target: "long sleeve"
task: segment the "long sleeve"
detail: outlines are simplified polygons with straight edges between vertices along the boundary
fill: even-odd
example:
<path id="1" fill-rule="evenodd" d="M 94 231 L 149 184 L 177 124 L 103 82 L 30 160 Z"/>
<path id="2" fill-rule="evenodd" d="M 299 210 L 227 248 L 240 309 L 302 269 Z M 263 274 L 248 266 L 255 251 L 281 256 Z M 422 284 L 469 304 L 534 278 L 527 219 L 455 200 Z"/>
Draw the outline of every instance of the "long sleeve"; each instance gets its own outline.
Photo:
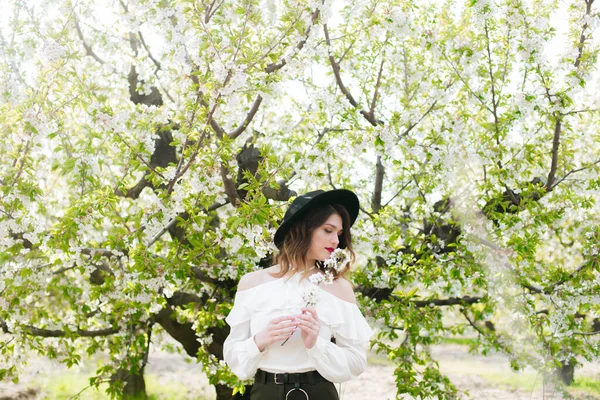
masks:
<path id="1" fill-rule="evenodd" d="M 223 350 L 224 360 L 238 378 L 244 380 L 253 378 L 256 371 L 262 355 L 255 342 L 253 337 L 250 336 L 250 321 L 246 321 L 242 323 L 232 326 L 229 336 L 225 339 Z"/>
<path id="2" fill-rule="evenodd" d="M 347 381 L 355 378 L 364 372 L 367 364 L 366 351 L 364 345 L 352 342 L 337 334 L 335 344 L 319 336 L 315 345 L 307 351 L 309 358 L 313 361 L 318 372 L 324 377 L 330 381 L 336 383 Z"/>
<path id="3" fill-rule="evenodd" d="M 237 377 L 243 380 L 252 379 L 258 368 L 259 363 L 263 355 L 258 348 L 251 333 L 251 316 L 247 306 L 252 300 L 252 290 L 245 290 L 247 291 L 237 292 L 234 301 L 234 306 L 225 320 L 231 328 L 230 332 L 224 343 L 223 350 L 223 356 L 226 363 Z"/>

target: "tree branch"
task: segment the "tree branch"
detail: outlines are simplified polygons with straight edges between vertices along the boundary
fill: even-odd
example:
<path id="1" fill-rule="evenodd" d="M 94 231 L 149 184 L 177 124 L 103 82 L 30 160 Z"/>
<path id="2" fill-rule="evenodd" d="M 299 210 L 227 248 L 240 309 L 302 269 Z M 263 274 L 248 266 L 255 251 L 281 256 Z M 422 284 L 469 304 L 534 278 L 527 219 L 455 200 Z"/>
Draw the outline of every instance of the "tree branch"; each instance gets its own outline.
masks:
<path id="1" fill-rule="evenodd" d="M 1 328 L 3 333 L 9 334 L 11 333 L 6 323 L 3 319 L 0 318 L 0 328 Z"/>
<path id="2" fill-rule="evenodd" d="M 332 179 L 331 170 L 331 164 L 329 163 L 327 163 L 328 177 L 329 182 L 331 186 L 334 190 L 337 190 L 337 188 L 334 184 Z"/>
<path id="3" fill-rule="evenodd" d="M 41 337 L 63 337 L 67 336 L 67 332 L 60 330 L 52 330 L 34 327 L 35 326 L 27 325 L 23 327 L 25 333 L 29 335 Z M 80 337 L 94 337 L 109 336 L 118 333 L 120 329 L 110 327 L 112 328 L 108 328 L 97 330 L 84 330 L 78 329 L 74 331 L 68 334 L 75 334 Z M 4 320 L 0 318 L 0 327 L 4 333 L 12 334 Z"/>
<path id="4" fill-rule="evenodd" d="M 551 191 L 553 186 L 554 181 L 557 168 L 558 160 L 558 152 L 560 143 L 561 123 L 561 116 L 557 115 L 556 117 L 553 142 L 552 151 L 552 158 L 550 171 L 547 178 L 546 186 L 546 191 Z"/>
<path id="5" fill-rule="evenodd" d="M 307 27 L 305 32 L 304 37 L 296 46 L 297 49 L 300 50 L 303 48 L 310 34 L 312 27 L 318 19 L 321 12 L 317 9 L 312 14 L 311 20 L 311 24 Z M 274 63 L 268 65 L 265 69 L 265 73 L 272 73 L 280 69 L 287 64 L 284 58 L 278 63 L 274 64 Z"/>
<path id="6" fill-rule="evenodd" d="M 402 186 L 385 204 L 381 207 L 384 208 L 392 202 L 390 201 L 392 201 L 412 182 L 412 180 L 409 180 L 409 181 L 402 185 Z"/>
<path id="7" fill-rule="evenodd" d="M 192 303 L 199 305 L 204 305 L 209 297 L 207 293 L 202 297 L 196 295 L 191 293 L 187 293 L 182 291 L 176 291 L 171 298 L 167 299 L 167 303 L 173 306 L 178 306 L 180 307 Z"/>
<path id="8" fill-rule="evenodd" d="M 543 294 L 548 295 L 553 293 L 557 288 L 570 281 L 574 277 L 582 271 L 594 263 L 597 262 L 598 258 L 594 257 L 587 262 L 581 265 L 566 276 L 553 283 L 553 284 L 545 288 L 538 287 L 529 283 L 522 284 L 521 286 L 527 289 L 532 293 Z"/>
<path id="9" fill-rule="evenodd" d="M 234 207 L 238 207 L 240 199 L 234 182 L 232 178 L 230 177 L 230 173 L 227 166 L 222 162 L 220 164 L 220 171 L 224 186 L 225 192 L 227 196 L 228 200 Z"/>
<path id="10" fill-rule="evenodd" d="M 457 68 L 454 64 L 445 53 L 445 52 L 442 51 L 441 53 L 452 68 L 457 77 L 459 78 L 466 88 L 470 94 L 474 97 L 481 103 L 484 108 L 491 112 L 493 112 L 483 100 L 482 98 L 473 91 L 467 82 L 464 78 L 459 72 Z"/>
<path id="11" fill-rule="evenodd" d="M 574 67 L 578 68 L 581 62 L 581 58 L 583 53 L 583 49 L 586 38 L 585 34 L 585 30 L 589 27 L 587 21 L 583 26 L 581 31 L 580 38 L 578 46 L 578 55 L 574 63 Z M 591 8 L 593 3 L 595 0 L 585 0 L 586 6 L 586 16 L 589 16 L 591 12 Z"/>
<path id="12" fill-rule="evenodd" d="M 230 138 L 235 139 L 244 132 L 256 114 L 260 106 L 263 99 L 259 94 L 257 96 L 243 123 L 240 126 L 230 133 L 228 135 Z"/>
<path id="13" fill-rule="evenodd" d="M 435 107 L 438 101 L 439 100 L 435 100 L 421 117 L 417 122 L 410 124 L 408 128 L 400 135 L 398 139 L 402 138 L 406 136 L 424 119 Z"/>
<path id="14" fill-rule="evenodd" d="M 521 286 L 527 289 L 532 293 L 542 294 L 544 291 L 543 289 L 537 286 L 533 285 L 529 283 L 525 283 L 521 285 Z"/>
<path id="15" fill-rule="evenodd" d="M 211 110 L 210 114 L 209 112 L 210 118 L 208 118 L 208 122 L 211 127 L 216 133 L 218 138 L 222 139 L 226 134 L 224 130 L 220 125 L 212 116 L 213 113 L 216 108 L 217 101 Z M 209 108 L 209 104 L 204 98 L 204 94 L 200 91 L 197 96 L 198 101 L 203 107 L 207 109 Z M 191 77 L 192 81 L 197 85 L 199 85 L 199 81 L 196 75 L 192 74 Z"/>
<path id="16" fill-rule="evenodd" d="M 19 149 L 19 153 L 21 153 L 21 157 L 16 157 L 12 164 L 11 169 L 14 169 L 15 165 L 20 162 L 20 164 L 15 175 L 14 176 L 12 185 L 15 185 L 23 172 L 25 165 L 26 158 L 31 146 L 32 140 L 28 140 L 25 145 L 25 149 L 21 151 L 22 146 L 21 145 Z"/>
<path id="17" fill-rule="evenodd" d="M 112 129 L 112 130 L 117 136 L 129 149 L 135 156 L 138 160 L 139 160 L 154 173 L 163 179 L 166 180 L 166 179 L 160 172 L 156 171 L 154 167 L 143 158 L 138 152 L 133 149 L 130 145 L 116 130 Z"/>
<path id="18" fill-rule="evenodd" d="M 372 117 L 374 115 L 374 111 L 378 97 L 381 80 L 383 69 L 385 58 L 385 50 L 383 53 L 379 71 L 378 74 L 375 87 L 374 92 L 369 111 L 369 113 Z"/>
<path id="19" fill-rule="evenodd" d="M 565 277 L 552 284 L 549 288 L 544 291 L 544 293 L 548 294 L 552 292 L 559 287 L 568 282 L 574 277 L 582 271 L 593 264 L 598 261 L 598 257 L 596 256 L 580 266 Z"/>
<path id="20" fill-rule="evenodd" d="M 78 36 L 82 43 L 86 51 L 86 55 L 93 57 L 95 60 L 101 64 L 105 64 L 105 62 L 98 56 L 95 53 L 90 46 L 86 42 L 80 27 L 78 19 L 74 9 L 73 7 L 72 10 L 74 17 L 73 19 Z"/>
<path id="21" fill-rule="evenodd" d="M 496 145 L 500 145 L 499 121 L 498 117 L 497 108 L 498 101 L 496 99 L 495 84 L 493 72 L 493 66 L 490 45 L 489 30 L 488 32 L 487 18 L 484 25 L 486 40 L 486 46 L 488 58 L 488 70 L 490 78 L 492 95 L 492 113 L 494 118 L 495 136 Z M 497 165 L 502 168 L 501 160 L 497 160 Z"/>
<path id="22" fill-rule="evenodd" d="M 146 43 L 141 32 L 141 31 L 138 30 L 138 35 L 140 39 L 140 41 L 142 45 L 143 46 L 152 62 L 154 63 L 156 67 L 156 71 L 159 70 L 161 70 L 161 66 L 160 64 L 152 55 L 149 48 Z"/>
<path id="23" fill-rule="evenodd" d="M 600 163 L 600 158 L 597 159 L 597 160 L 588 166 L 583 167 L 575 169 L 572 170 L 567 173 L 560 179 L 554 184 L 551 186 L 550 190 L 554 189 L 557 185 L 564 181 L 567 177 L 574 173 L 582 171 L 591 168 L 591 167 Z"/>
<path id="24" fill-rule="evenodd" d="M 464 296 L 456 299 L 455 297 L 444 299 L 418 300 L 411 300 L 411 303 L 420 308 L 430 306 L 430 305 L 437 306 L 467 305 L 469 305 L 481 302 L 485 298 L 481 297 Z"/>
<path id="25" fill-rule="evenodd" d="M 339 65 L 336 61 L 331 51 L 331 43 L 327 26 L 327 24 L 324 24 L 324 30 L 326 41 L 327 47 L 328 45 L 329 60 L 333 70 L 337 85 L 353 107 L 357 107 L 358 104 L 343 83 L 341 79 L 340 73 L 340 69 Z"/>
<path id="26" fill-rule="evenodd" d="M 277 181 L 279 188 L 276 188 L 265 186 L 262 187 L 262 193 L 267 199 L 271 199 L 277 201 L 287 201 L 291 196 L 295 196 L 298 194 L 294 191 L 290 190 L 287 184 L 286 180 L 281 179 Z"/>
<path id="27" fill-rule="evenodd" d="M 208 134 L 208 129 L 204 128 L 202 132 L 202 136 L 201 136 L 196 144 L 196 148 L 191 156 L 185 166 L 183 165 L 184 159 L 184 152 L 188 144 L 188 139 L 186 138 L 182 151 L 180 160 L 176 169 L 175 175 L 169 183 L 167 187 L 167 192 L 171 193 L 173 189 L 175 184 L 187 171 L 190 167 L 194 161 L 200 150 L 201 146 L 204 142 Z"/>
<path id="28" fill-rule="evenodd" d="M 480 335 L 485 336 L 485 334 L 481 329 L 481 328 L 477 326 L 474 322 L 468 315 L 466 311 L 462 308 L 461 307 L 460 311 L 469 323 Z"/>
<path id="29" fill-rule="evenodd" d="M 224 0 L 220 0 L 222 1 L 215 7 L 217 0 L 213 0 L 207 8 L 203 1 L 203 6 L 204 4 L 206 8 L 205 13 L 205 24 L 209 23 L 212 17 L 218 10 L 222 4 L 223 4 Z M 214 6 L 214 11 L 213 9 Z"/>
<path id="30" fill-rule="evenodd" d="M 382 193 L 383 179 L 385 171 L 381 160 L 381 156 L 377 157 L 376 167 L 375 186 L 373 194 L 371 201 L 372 213 L 378 213 L 381 208 Z"/>
<path id="31" fill-rule="evenodd" d="M 404 88 L 406 99 L 406 104 L 408 104 L 409 103 L 410 95 L 409 74 L 408 76 L 408 63 L 405 44 L 403 44 L 403 54 L 404 76 Z"/>
<path id="32" fill-rule="evenodd" d="M 339 64 L 341 63 L 352 48 L 354 45 L 357 39 L 357 37 L 354 38 L 354 39 L 346 49 L 337 61 L 338 65 Z"/>
<path id="33" fill-rule="evenodd" d="M 340 66 L 338 62 L 336 62 L 331 50 L 331 42 L 328 31 L 327 24 L 324 24 L 324 30 L 328 52 L 328 57 L 335 77 L 336 83 L 340 90 L 354 108 L 358 108 L 358 104 L 357 102 L 349 91 L 345 86 L 342 80 L 340 72 Z M 383 121 L 376 120 L 372 112 L 363 109 L 359 111 L 367 121 L 373 126 L 383 125 Z M 373 109 L 376 100 L 380 82 L 380 77 L 378 77 L 372 104 Z M 383 60 L 380 68 L 379 75 L 381 75 L 383 66 Z"/>
<path id="34" fill-rule="evenodd" d="M 159 232 L 154 236 L 146 246 L 148 248 L 152 246 L 159 238 L 172 228 L 175 227 L 178 219 L 177 217 L 172 220 Z M 222 203 L 215 203 L 208 207 L 204 212 L 209 212 L 217 209 L 229 203 L 229 201 Z M 178 217 L 182 217 L 186 214 L 179 214 Z"/>
<path id="35" fill-rule="evenodd" d="M 600 109 L 594 108 L 593 109 L 589 109 L 575 110 L 562 113 L 562 115 L 572 115 L 582 113 L 592 112 L 596 112 L 600 111 Z"/>
<path id="36" fill-rule="evenodd" d="M 437 306 L 470 305 L 481 302 L 487 298 L 484 296 L 465 296 L 461 297 L 454 297 L 438 299 L 412 300 L 408 300 L 411 303 L 417 307 L 422 308 L 430 306 Z M 392 289 L 386 288 L 378 288 L 361 286 L 357 286 L 355 291 L 360 293 L 369 298 L 373 298 L 378 302 L 386 300 L 394 299 L 401 302 L 405 302 L 407 300 L 397 296 L 392 293 Z"/>
<path id="37" fill-rule="evenodd" d="M 592 332 L 573 332 L 574 335 L 593 336 L 592 335 L 600 334 L 600 331 L 594 331 Z"/>
<path id="38" fill-rule="evenodd" d="M 505 83 L 507 74 L 508 66 L 510 50 L 510 48 L 511 28 L 510 23 L 507 28 L 507 40 L 505 52 L 504 57 L 505 59 L 503 69 L 502 78 L 502 82 Z M 501 96 L 504 86 L 499 87 L 499 97 Z"/>
<path id="39" fill-rule="evenodd" d="M 165 330 L 165 331 L 181 344 L 186 352 L 191 357 L 197 357 L 197 353 L 200 347 L 195 331 L 192 328 L 192 324 L 187 322 L 179 323 L 176 319 L 171 317 L 173 313 L 173 309 L 171 305 L 167 304 L 167 306 L 160 311 L 155 317 L 156 322 L 160 324 Z"/>
<path id="40" fill-rule="evenodd" d="M 119 257 L 111 250 L 99 248 L 98 249 L 92 248 L 83 248 L 80 253 L 91 256 L 98 255 L 103 256 L 108 258 L 117 257 Z M 127 249 L 122 249 L 124 250 L 118 250 L 121 252 L 125 255 L 129 254 Z"/>

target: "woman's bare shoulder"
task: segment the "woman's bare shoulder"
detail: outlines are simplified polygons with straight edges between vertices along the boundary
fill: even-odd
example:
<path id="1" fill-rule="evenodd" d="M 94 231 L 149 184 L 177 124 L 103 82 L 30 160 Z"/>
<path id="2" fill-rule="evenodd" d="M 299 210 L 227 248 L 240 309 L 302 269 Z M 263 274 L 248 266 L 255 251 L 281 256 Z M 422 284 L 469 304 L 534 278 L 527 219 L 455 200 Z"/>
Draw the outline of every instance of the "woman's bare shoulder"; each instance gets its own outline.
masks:
<path id="1" fill-rule="evenodd" d="M 353 287 L 350 281 L 343 277 L 339 277 L 338 279 L 334 280 L 333 284 L 322 287 L 327 291 L 340 299 L 353 304 L 356 304 L 356 300 Z"/>
<path id="2" fill-rule="evenodd" d="M 250 272 L 242 276 L 238 284 L 237 292 L 238 292 L 250 289 L 272 280 L 275 280 L 271 274 L 279 271 L 279 267 L 280 266 L 276 265 L 268 268 Z"/>

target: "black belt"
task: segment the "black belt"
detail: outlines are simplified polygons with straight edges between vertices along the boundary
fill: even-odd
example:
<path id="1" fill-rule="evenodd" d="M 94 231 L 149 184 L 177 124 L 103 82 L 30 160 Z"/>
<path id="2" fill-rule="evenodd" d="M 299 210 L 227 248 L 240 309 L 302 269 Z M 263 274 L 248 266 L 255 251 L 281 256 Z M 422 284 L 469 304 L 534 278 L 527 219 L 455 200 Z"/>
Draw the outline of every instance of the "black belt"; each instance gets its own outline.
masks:
<path id="1" fill-rule="evenodd" d="M 258 369 L 255 375 L 255 382 L 258 383 L 274 384 L 295 383 L 308 383 L 313 384 L 316 382 L 323 382 L 328 380 L 314 370 L 301 373 L 272 373 Z"/>

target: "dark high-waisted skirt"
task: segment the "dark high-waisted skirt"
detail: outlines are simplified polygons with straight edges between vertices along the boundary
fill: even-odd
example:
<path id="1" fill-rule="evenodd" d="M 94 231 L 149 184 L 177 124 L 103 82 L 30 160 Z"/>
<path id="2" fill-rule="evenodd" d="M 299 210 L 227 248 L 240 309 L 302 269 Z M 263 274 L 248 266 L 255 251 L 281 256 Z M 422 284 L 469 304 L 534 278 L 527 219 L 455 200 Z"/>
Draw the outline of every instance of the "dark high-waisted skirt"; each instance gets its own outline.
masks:
<path id="1" fill-rule="evenodd" d="M 333 383 L 327 380 L 316 371 L 310 371 L 302 373 L 275 374 L 263 371 L 259 369 L 255 376 L 255 381 L 250 395 L 251 400 L 306 400 L 308 396 L 308 400 L 339 400 L 338 392 Z"/>

